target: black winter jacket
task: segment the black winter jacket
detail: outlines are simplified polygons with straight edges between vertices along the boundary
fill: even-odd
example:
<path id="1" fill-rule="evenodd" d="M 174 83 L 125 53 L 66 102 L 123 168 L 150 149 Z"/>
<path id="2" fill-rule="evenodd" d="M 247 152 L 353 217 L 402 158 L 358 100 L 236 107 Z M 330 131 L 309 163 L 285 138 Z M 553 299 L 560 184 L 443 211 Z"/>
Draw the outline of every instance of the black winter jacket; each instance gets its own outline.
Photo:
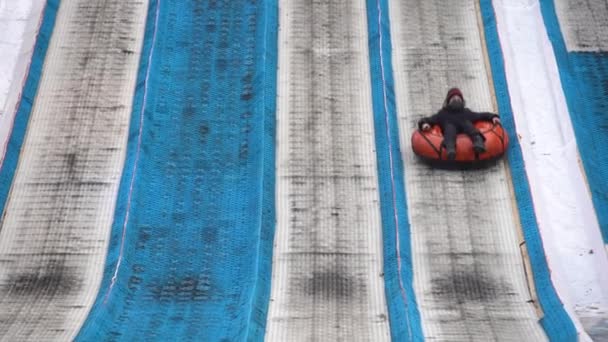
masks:
<path id="1" fill-rule="evenodd" d="M 444 107 L 439 112 L 432 116 L 423 118 L 418 121 L 418 128 L 422 130 L 422 124 L 427 123 L 430 125 L 439 125 L 443 129 L 446 124 L 452 124 L 459 127 L 466 121 L 476 122 L 474 121 L 485 120 L 490 121 L 499 116 L 497 114 L 486 112 L 474 112 L 467 108 L 460 110 L 454 110 Z"/>

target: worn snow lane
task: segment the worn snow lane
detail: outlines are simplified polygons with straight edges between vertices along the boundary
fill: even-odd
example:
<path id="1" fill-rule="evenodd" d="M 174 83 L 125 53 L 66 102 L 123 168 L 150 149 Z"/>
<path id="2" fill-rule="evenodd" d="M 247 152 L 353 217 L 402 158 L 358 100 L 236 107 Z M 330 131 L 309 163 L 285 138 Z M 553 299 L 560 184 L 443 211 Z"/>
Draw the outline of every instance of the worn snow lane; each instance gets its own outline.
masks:
<path id="1" fill-rule="evenodd" d="M 476 341 L 529 341 L 546 339 L 533 306 L 527 302 L 531 298 L 527 285 L 519 244 L 516 208 L 511 199 L 509 175 L 504 162 L 484 171 L 443 171 L 431 169 L 420 163 L 411 152 L 410 136 L 419 118 L 433 114 L 441 105 L 448 88 L 454 86 L 462 88 L 469 107 L 475 110 L 491 111 L 493 107 L 491 87 L 486 70 L 476 6 L 474 0 L 434 1 L 399 0 L 390 2 L 390 10 L 393 56 L 401 146 L 405 165 L 405 177 L 412 234 L 412 253 L 414 268 L 414 285 L 421 315 L 424 334 L 427 340 Z"/>
<path id="2" fill-rule="evenodd" d="M 61 3 L 40 84 L 10 195 L 6 205 L 0 235 L 0 328 L 1 340 L 12 341 L 70 340 L 75 336 L 96 296 L 102 274 L 117 190 L 123 163 L 136 73 L 143 33 L 147 1 L 137 0 L 93 2 L 87 0 L 68 0 Z"/>
<path id="3" fill-rule="evenodd" d="M 285 1 L 280 4 L 277 153 L 277 222 L 273 266 L 273 274 L 267 333 L 268 341 L 382 341 L 390 338 L 382 275 L 382 243 L 370 81 L 365 0 L 332 0 L 328 1 Z"/>

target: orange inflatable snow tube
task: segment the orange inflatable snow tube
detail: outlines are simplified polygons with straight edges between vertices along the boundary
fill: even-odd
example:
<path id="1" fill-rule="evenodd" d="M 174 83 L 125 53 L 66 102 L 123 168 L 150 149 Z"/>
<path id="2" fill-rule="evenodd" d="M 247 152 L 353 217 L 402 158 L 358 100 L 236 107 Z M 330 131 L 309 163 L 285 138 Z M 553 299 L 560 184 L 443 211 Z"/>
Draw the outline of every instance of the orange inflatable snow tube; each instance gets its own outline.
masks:
<path id="1" fill-rule="evenodd" d="M 484 167 L 494 162 L 503 156 L 507 149 L 509 141 L 508 136 L 502 126 L 488 121 L 478 121 L 473 124 L 482 133 L 486 140 L 485 141 L 486 152 L 480 154 L 476 154 L 473 149 L 473 145 L 471 140 L 466 134 L 458 134 L 456 142 L 456 160 L 447 160 L 446 149 L 442 147 L 443 135 L 440 127 L 437 125 L 432 126 L 431 130 L 426 132 L 416 130 L 412 135 L 411 141 L 413 152 L 425 161 L 437 167 L 446 168 L 469 168 Z"/>

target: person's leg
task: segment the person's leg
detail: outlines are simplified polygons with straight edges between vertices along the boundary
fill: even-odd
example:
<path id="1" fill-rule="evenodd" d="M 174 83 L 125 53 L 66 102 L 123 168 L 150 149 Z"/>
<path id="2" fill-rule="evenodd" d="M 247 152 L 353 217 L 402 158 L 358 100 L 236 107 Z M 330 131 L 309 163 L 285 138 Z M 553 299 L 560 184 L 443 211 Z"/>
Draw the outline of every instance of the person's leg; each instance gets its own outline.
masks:
<path id="1" fill-rule="evenodd" d="M 486 151 L 485 144 L 485 139 L 478 129 L 474 126 L 472 122 L 468 121 L 465 121 L 462 126 L 463 132 L 469 136 L 472 141 L 474 150 L 477 153 L 482 153 Z"/>
<path id="2" fill-rule="evenodd" d="M 457 127 L 453 124 L 447 123 L 442 127 L 444 139 L 442 143 L 443 146 L 446 150 L 448 160 L 454 160 L 456 156 L 456 139 L 458 131 Z"/>

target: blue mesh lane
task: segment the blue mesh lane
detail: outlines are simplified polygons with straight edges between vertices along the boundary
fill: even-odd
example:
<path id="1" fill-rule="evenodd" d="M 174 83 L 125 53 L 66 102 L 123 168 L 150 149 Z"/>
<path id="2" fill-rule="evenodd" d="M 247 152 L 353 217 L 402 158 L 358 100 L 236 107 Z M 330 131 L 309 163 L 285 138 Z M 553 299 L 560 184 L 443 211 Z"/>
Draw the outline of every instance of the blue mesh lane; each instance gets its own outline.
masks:
<path id="1" fill-rule="evenodd" d="M 271 252 L 274 229 L 274 180 L 274 92 L 276 77 L 276 0 L 154 0 L 150 5 L 131 122 L 125 167 L 122 178 L 104 276 L 96 302 L 77 338 L 82 341 L 115 340 L 166 340 L 229 341 L 260 338 L 264 328 L 269 288 Z M 140 126 L 140 114 L 143 107 L 143 119 Z"/>
<path id="2" fill-rule="evenodd" d="M 391 336 L 393 341 L 420 341 L 424 339 L 420 318 L 412 282 L 413 278 L 410 225 L 407 212 L 407 205 L 404 181 L 404 169 L 399 144 L 399 136 L 396 111 L 394 85 L 392 66 L 390 26 L 387 0 L 367 0 L 368 31 L 372 97 L 379 182 L 384 259 L 384 271 L 385 293 L 389 314 Z"/>
<path id="3" fill-rule="evenodd" d="M 557 17 L 554 2 L 550 0 L 542 0 L 541 5 L 541 10 L 549 38 L 552 44 L 559 71 L 561 81 L 577 143 L 591 192 L 594 207 L 605 244 L 608 244 L 608 160 L 605 156 L 605 152 L 608 145 L 608 52 L 568 52 L 565 43 Z"/>
<path id="4" fill-rule="evenodd" d="M 276 216 L 275 205 L 275 161 L 276 151 L 275 147 L 276 135 L 276 98 L 278 51 L 277 47 L 278 39 L 278 0 L 263 0 L 264 6 L 259 6 L 258 13 L 259 23 L 258 36 L 260 42 L 258 46 L 258 69 L 262 71 L 261 80 L 263 88 L 263 93 L 259 110 L 263 110 L 264 117 L 263 163 L 262 206 L 260 240 L 258 256 L 258 263 L 257 278 L 251 311 L 248 341 L 264 341 L 271 287 L 272 258 Z"/>
<path id="5" fill-rule="evenodd" d="M 519 217 L 530 261 L 539 303 L 544 312 L 544 316 L 540 322 L 551 341 L 577 341 L 577 333 L 573 323 L 564 308 L 552 284 L 540 234 L 537 223 L 520 145 L 517 137 L 505 72 L 503 56 L 497 31 L 494 10 L 491 0 L 480 0 L 487 50 L 489 55 L 495 92 L 503 124 L 509 134 L 510 146 L 507 153 L 513 184 L 519 212 Z"/>
<path id="6" fill-rule="evenodd" d="M 0 213 L 3 213 L 17 166 L 21 149 L 32 109 L 37 93 L 46 55 L 53 31 L 58 9 L 60 4 L 60 0 L 47 0 L 44 10 L 42 21 L 37 37 L 25 85 L 22 91 L 21 97 L 15 117 L 12 130 L 7 145 L 4 160 L 0 160 Z M 0 216 L 0 223 L 1 221 L 3 216 Z"/>

